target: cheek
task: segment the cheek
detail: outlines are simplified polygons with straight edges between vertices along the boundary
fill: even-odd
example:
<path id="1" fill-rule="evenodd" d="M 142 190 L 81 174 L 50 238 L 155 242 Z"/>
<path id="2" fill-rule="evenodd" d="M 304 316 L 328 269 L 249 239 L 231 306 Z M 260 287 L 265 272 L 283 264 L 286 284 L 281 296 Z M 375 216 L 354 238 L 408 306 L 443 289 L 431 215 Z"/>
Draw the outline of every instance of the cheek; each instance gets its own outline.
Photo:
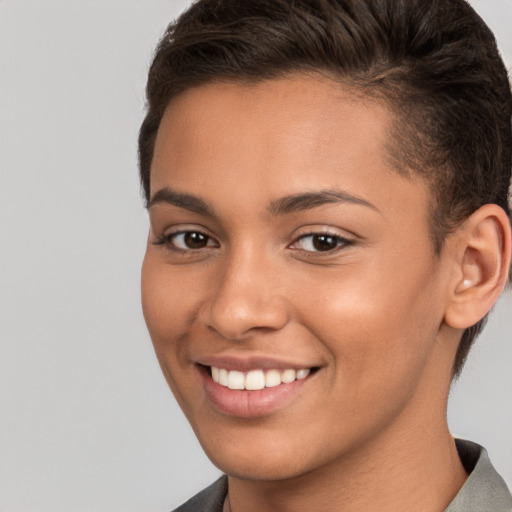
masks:
<path id="1" fill-rule="evenodd" d="M 174 352 L 180 352 L 180 340 L 184 335 L 190 321 L 193 296 L 189 285 L 187 294 L 184 292 L 185 288 L 179 277 L 170 267 L 163 264 L 153 255 L 147 253 L 142 266 L 141 281 L 141 294 L 143 314 L 157 355 L 160 361 L 164 352 L 170 352 L 165 356 L 172 356 Z"/>
<path id="2" fill-rule="evenodd" d="M 141 281 L 141 293 L 143 313 L 159 364 L 166 380 L 181 408 L 186 411 L 188 402 L 193 401 L 187 388 L 187 382 L 190 378 L 189 372 L 193 370 L 188 362 L 187 351 L 187 334 L 194 317 L 193 310 L 194 295 L 188 280 L 180 279 L 180 274 L 175 272 L 153 255 L 147 253 L 142 266 Z"/>
<path id="3" fill-rule="evenodd" d="M 323 294 L 304 293 L 300 295 L 304 303 L 300 308 L 304 315 L 302 320 L 331 353 L 337 373 L 350 389 L 356 390 L 356 381 L 366 388 L 377 383 L 375 387 L 377 392 L 387 386 L 408 385 L 408 381 L 415 381 L 433 346 L 438 328 L 437 320 L 432 315 L 431 308 L 435 300 L 435 290 L 429 278 L 430 272 L 417 273 L 409 275 L 402 271 L 391 275 L 388 269 L 381 269 L 377 272 L 347 272 L 336 279 L 326 280 Z M 304 288 L 312 288 L 313 282 L 304 281 Z"/>

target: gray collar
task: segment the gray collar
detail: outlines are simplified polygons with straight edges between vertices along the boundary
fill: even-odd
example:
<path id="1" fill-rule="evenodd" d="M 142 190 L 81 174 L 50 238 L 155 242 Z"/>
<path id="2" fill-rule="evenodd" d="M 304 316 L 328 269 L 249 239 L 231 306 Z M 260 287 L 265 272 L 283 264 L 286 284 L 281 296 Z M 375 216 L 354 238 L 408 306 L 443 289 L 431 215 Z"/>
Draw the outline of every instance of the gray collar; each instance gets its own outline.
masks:
<path id="1" fill-rule="evenodd" d="M 446 512 L 512 512 L 512 498 L 505 482 L 492 466 L 486 450 L 476 443 L 457 439 L 456 444 L 459 456 L 469 476 L 464 485 L 445 511 Z"/>

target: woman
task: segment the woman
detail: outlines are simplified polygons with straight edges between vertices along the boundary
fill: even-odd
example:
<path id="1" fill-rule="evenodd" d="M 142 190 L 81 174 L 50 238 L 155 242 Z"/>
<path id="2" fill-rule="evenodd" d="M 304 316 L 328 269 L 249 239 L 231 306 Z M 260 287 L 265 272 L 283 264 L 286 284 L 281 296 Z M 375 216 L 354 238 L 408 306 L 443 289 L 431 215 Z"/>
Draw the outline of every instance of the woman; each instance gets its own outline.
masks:
<path id="1" fill-rule="evenodd" d="M 470 347 L 507 280 L 511 248 L 508 196 L 512 153 L 510 85 L 491 32 L 465 1 L 255 1 L 207 1 L 195 2 L 166 33 L 157 49 L 148 80 L 148 110 L 139 137 L 140 168 L 151 224 L 141 280 L 144 314 L 164 375 L 208 456 L 227 475 L 179 509 L 245 512 L 256 510 L 425 510 L 511 510 L 510 493 L 479 445 L 452 439 L 446 423 L 446 405 L 451 379 L 460 372 Z"/>

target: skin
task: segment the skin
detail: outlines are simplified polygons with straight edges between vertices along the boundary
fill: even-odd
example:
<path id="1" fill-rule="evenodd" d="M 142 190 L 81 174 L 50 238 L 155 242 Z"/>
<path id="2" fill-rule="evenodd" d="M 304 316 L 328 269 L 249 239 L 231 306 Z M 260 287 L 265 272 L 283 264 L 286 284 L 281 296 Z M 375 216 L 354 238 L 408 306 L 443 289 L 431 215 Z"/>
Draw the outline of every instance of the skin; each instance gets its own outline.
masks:
<path id="1" fill-rule="evenodd" d="M 422 181 L 400 176 L 392 167 L 385 149 L 392 115 L 385 105 L 356 97 L 327 79 L 295 76 L 253 84 L 210 84 L 187 90 L 169 104 L 158 133 L 151 174 L 150 234 L 141 278 L 144 315 L 165 377 L 209 458 L 229 476 L 229 500 L 232 511 L 395 510 L 443 511 L 467 478 L 446 424 L 446 406 L 455 351 L 467 318 L 457 283 L 464 282 L 466 267 L 479 279 L 479 258 L 469 260 L 460 236 L 447 240 L 440 256 L 434 253 L 428 228 L 429 190 Z M 267 414 L 244 418 L 227 414 L 213 405 L 204 388 L 197 362 L 211 356 L 278 358 L 296 366 L 318 368 L 292 400 Z M 325 191 L 348 193 L 352 198 L 276 212 L 276 202 L 287 196 Z M 310 233 L 329 233 L 338 244 L 333 250 L 315 252 Z M 203 248 L 187 248 L 183 237 L 171 235 L 183 231 L 204 233 L 207 243 Z M 168 190 L 201 198 L 202 204 L 179 202 Z"/>

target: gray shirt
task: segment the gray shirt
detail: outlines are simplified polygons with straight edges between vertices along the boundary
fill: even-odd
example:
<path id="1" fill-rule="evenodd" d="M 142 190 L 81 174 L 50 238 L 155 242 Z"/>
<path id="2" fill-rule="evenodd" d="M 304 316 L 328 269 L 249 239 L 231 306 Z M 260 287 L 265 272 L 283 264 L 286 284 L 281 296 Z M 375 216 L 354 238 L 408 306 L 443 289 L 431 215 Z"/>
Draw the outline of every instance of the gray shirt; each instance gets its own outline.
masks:
<path id="1" fill-rule="evenodd" d="M 446 512 L 512 512 L 512 497 L 504 481 L 491 464 L 486 450 L 477 444 L 468 441 L 456 440 L 457 449 L 461 460 L 469 476 L 464 485 L 445 511 Z M 174 512 L 222 512 L 224 502 L 228 488 L 227 477 L 223 476 L 214 483 L 181 506 L 174 510 Z"/>
<path id="2" fill-rule="evenodd" d="M 456 440 L 459 456 L 469 476 L 464 485 L 445 511 L 446 512 L 512 512 L 512 497 L 504 481 L 491 464 L 486 450 L 477 444 L 468 441 Z"/>

